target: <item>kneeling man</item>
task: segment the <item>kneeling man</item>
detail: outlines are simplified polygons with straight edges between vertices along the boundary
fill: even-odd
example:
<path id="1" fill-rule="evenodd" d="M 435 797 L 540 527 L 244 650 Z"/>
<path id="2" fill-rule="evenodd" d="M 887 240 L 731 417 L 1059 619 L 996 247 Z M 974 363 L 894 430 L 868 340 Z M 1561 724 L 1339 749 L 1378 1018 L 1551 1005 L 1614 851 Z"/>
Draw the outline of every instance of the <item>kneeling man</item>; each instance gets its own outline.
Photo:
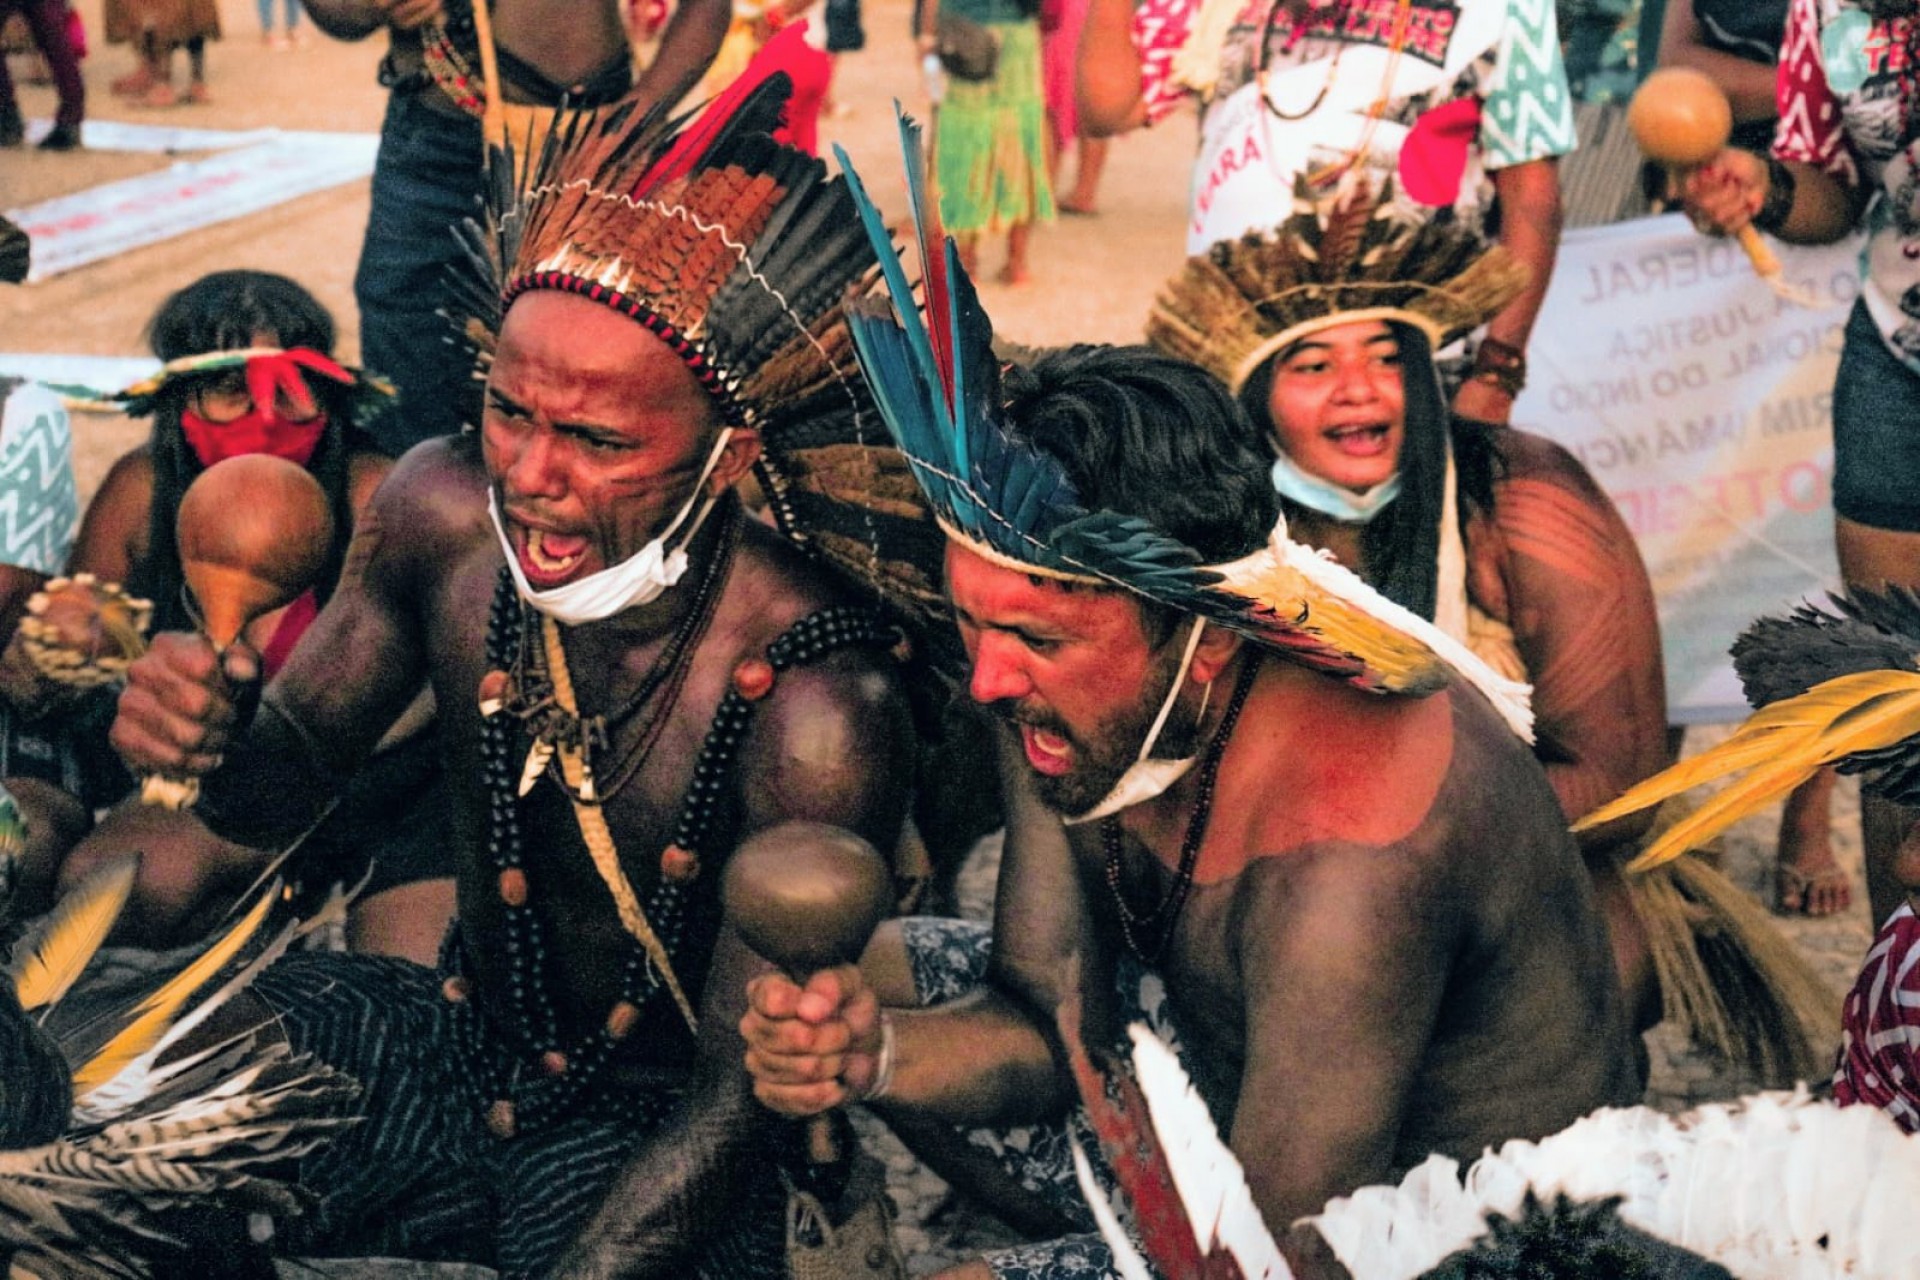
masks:
<path id="1" fill-rule="evenodd" d="M 1054 1124 L 1072 1102 L 1056 1015 L 1078 998 L 1089 1044 L 1112 1043 L 1128 996 L 1160 992 L 1186 1061 L 1276 1235 L 1332 1197 L 1395 1177 L 1434 1151 L 1469 1159 L 1505 1139 L 1547 1135 L 1599 1106 L 1636 1101 L 1635 1068 L 1604 926 L 1578 851 L 1541 768 L 1492 702 L 1434 658 L 1445 638 L 1411 639 L 1375 619 L 1395 614 L 1356 579 L 1272 537 L 1278 515 L 1258 435 L 1233 401 L 1200 368 L 1142 349 L 1078 348 L 1047 355 L 984 395 L 986 333 L 947 334 L 974 394 L 926 401 L 887 373 L 912 369 L 912 343 L 889 317 L 855 316 L 867 373 L 947 535 L 946 583 L 971 663 L 970 695 L 999 721 L 1009 818 L 991 949 L 973 991 L 933 1008 L 906 1008 L 952 992 L 967 949 L 953 928 L 916 924 L 875 941 L 862 965 L 815 974 L 803 988 L 774 974 L 755 979 L 742 1028 L 759 1098 L 793 1116 L 864 1099 L 909 1133 Z M 953 1275 L 1106 1275 L 1103 1248 L 1083 1239 L 973 1262 Z M 974 1135 L 1033 1190 L 1073 1184 L 1036 1167 L 1060 1144 Z M 923 384 L 947 397 L 938 369 L 925 362 Z M 961 277 L 963 327 L 979 318 Z M 1482 687 L 1512 696 L 1481 667 Z"/>

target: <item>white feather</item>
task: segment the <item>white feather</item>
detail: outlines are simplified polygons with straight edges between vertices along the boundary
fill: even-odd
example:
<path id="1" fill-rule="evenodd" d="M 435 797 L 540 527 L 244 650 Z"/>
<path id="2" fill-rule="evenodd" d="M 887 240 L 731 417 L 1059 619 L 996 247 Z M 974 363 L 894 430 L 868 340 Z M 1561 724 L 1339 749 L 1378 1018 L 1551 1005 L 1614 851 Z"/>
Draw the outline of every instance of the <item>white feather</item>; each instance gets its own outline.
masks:
<path id="1" fill-rule="evenodd" d="M 1176 1188 L 1186 1209 L 1202 1256 L 1211 1251 L 1216 1239 L 1234 1258 L 1246 1280 L 1291 1280 L 1292 1274 L 1252 1198 L 1239 1163 L 1219 1137 L 1206 1104 L 1194 1090 L 1172 1050 L 1141 1023 L 1129 1027 L 1134 1046 L 1133 1059 L 1137 1080 L 1147 1103 Z"/>
<path id="2" fill-rule="evenodd" d="M 1151 1270 L 1120 1221 L 1105 1193 L 1096 1179 L 1077 1138 L 1069 1138 L 1077 1181 L 1101 1235 L 1108 1245 L 1114 1269 L 1123 1280 L 1154 1280 Z"/>

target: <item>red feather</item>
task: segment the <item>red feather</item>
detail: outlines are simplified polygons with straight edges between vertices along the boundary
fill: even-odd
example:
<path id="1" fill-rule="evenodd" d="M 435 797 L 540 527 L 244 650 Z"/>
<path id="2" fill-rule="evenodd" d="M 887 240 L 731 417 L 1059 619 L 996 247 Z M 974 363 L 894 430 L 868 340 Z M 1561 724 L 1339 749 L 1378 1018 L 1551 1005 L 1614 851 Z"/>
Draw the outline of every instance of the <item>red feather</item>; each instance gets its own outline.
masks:
<path id="1" fill-rule="evenodd" d="M 922 270 L 922 282 L 929 340 L 950 414 L 959 412 L 954 402 L 955 339 L 945 245 L 947 240 L 940 216 L 938 199 L 928 191 L 932 180 L 931 159 L 923 147 L 924 128 L 903 114 L 900 122 L 908 188 Z"/>
<path id="2" fill-rule="evenodd" d="M 636 196 L 692 173 L 732 120 L 742 103 L 773 75 L 785 71 L 794 79 L 793 67 L 806 55 L 802 40 L 806 23 L 800 22 L 784 28 L 760 48 L 743 72 L 706 106 L 699 117 L 645 175 L 635 189 Z"/>

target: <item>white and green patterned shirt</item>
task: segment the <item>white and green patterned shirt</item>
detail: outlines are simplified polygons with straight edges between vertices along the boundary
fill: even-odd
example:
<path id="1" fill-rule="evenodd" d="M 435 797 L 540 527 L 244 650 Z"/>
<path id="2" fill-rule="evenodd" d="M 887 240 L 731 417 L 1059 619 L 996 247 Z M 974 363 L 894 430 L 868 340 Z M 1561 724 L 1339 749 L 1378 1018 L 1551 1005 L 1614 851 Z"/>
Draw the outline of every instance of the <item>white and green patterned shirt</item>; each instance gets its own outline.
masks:
<path id="1" fill-rule="evenodd" d="M 1571 151 L 1576 136 L 1551 0 L 1407 0 L 1403 23 L 1400 0 L 1332 0 L 1296 24 L 1280 0 L 1247 0 L 1236 15 L 1221 52 L 1218 78 L 1202 108 L 1201 141 L 1190 200 L 1188 252 L 1282 222 L 1290 210 L 1295 176 L 1305 173 L 1330 190 L 1346 172 L 1365 168 L 1378 189 L 1388 177 L 1412 219 L 1449 207 L 1478 227 L 1492 201 L 1491 171 Z M 1165 115 L 1190 91 L 1174 79 L 1172 62 L 1199 16 L 1200 0 L 1141 0 L 1132 23 L 1149 121 Z M 1269 52 L 1264 101 L 1256 73 L 1262 31 Z"/>
<path id="2" fill-rule="evenodd" d="M 59 395 L 38 384 L 0 377 L 0 563 L 51 576 L 62 572 L 80 520 L 72 464 L 68 414 Z"/>

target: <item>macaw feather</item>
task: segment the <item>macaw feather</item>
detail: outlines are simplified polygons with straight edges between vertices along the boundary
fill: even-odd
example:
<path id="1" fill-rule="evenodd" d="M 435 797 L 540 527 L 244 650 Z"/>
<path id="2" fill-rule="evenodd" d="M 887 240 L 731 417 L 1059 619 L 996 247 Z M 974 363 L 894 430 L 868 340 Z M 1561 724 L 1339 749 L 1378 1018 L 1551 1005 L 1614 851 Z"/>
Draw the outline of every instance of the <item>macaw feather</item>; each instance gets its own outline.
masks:
<path id="1" fill-rule="evenodd" d="M 1896 746 L 1920 732 L 1920 672 L 1874 669 L 1825 680 L 1802 694 L 1776 701 L 1758 710 L 1727 740 L 1646 780 L 1572 825 L 1577 833 L 1651 807 L 1702 784 L 1744 771 L 1746 776 L 1707 799 L 1693 813 L 1661 834 L 1628 867 L 1636 871 L 1657 866 L 1712 838 L 1745 815 L 1787 793 L 1823 766 L 1845 762 L 1852 756 Z"/>
<path id="2" fill-rule="evenodd" d="M 142 1002 L 132 1022 L 74 1072 L 75 1097 L 80 1098 L 110 1081 L 160 1043 L 185 1003 L 241 951 L 264 921 L 277 896 L 274 892 L 264 893 L 243 918 L 181 972 Z"/>
<path id="3" fill-rule="evenodd" d="M 63 898 L 52 912 L 16 943 L 9 973 L 23 1009 L 29 1012 L 52 1005 L 62 998 L 101 946 L 121 912 L 135 882 L 140 864 L 139 854 L 128 854 L 103 865 Z"/>

